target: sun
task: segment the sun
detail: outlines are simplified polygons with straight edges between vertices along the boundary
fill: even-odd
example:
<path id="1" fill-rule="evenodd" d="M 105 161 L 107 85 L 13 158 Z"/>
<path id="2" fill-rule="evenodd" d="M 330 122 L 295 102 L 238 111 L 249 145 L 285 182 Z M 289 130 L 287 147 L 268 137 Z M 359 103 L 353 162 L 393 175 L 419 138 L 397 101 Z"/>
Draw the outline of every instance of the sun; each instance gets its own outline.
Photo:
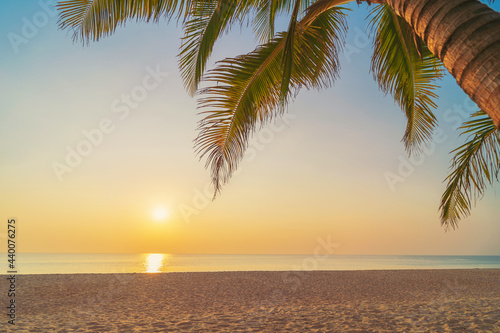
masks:
<path id="1" fill-rule="evenodd" d="M 152 213 L 153 218 L 157 221 L 163 221 L 167 218 L 169 214 L 168 210 L 164 207 L 158 207 L 154 209 Z"/>

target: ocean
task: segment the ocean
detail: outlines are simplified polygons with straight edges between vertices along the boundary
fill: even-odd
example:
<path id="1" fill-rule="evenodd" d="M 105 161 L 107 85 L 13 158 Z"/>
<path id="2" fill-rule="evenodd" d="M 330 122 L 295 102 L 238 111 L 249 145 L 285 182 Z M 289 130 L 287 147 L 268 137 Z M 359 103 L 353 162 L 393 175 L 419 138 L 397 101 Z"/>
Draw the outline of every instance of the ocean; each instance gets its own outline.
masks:
<path id="1" fill-rule="evenodd" d="M 143 254 L 86 254 L 38 253 L 17 253 L 15 267 L 17 274 L 59 274 L 82 273 L 148 273 L 171 272 L 247 271 L 283 271 L 306 270 L 378 270 L 401 269 L 465 269 L 488 268 L 500 268 L 500 256 L 450 256 L 386 255 L 334 255 L 322 256 L 306 255 L 257 255 L 197 254 L 161 254 L 157 253 Z M 7 274 L 7 254 L 2 262 L 2 274 Z"/>

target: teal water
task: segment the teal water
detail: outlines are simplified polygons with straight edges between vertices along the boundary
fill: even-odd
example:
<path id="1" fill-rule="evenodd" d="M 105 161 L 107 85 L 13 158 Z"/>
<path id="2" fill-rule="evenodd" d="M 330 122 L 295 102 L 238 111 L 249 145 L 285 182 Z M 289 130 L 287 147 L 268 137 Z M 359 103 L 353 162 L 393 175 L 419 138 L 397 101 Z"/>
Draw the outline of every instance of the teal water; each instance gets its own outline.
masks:
<path id="1" fill-rule="evenodd" d="M 177 272 L 238 271 L 278 271 L 301 270 L 377 270 L 400 269 L 445 269 L 500 268 L 500 256 L 397 256 L 391 255 L 377 256 L 355 255 L 333 255 L 325 256 L 303 255 L 227 255 L 191 254 L 187 255 L 177 254 L 56 254 L 18 253 L 16 263 L 17 274 L 44 274 L 57 273 L 61 274 L 78 273 L 136 273 Z M 7 254 L 2 263 L 2 275 L 7 273 Z"/>

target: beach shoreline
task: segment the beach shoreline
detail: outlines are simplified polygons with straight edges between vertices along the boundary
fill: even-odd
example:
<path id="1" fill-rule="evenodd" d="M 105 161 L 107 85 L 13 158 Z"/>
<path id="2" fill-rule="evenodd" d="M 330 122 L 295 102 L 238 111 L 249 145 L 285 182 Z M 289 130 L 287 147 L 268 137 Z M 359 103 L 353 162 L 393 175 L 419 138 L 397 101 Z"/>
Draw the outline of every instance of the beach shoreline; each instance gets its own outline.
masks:
<path id="1" fill-rule="evenodd" d="M 50 331 L 87 332 L 327 332 L 361 331 L 412 332 L 436 331 L 445 332 L 470 331 L 500 331 L 500 269 L 417 269 L 411 270 L 309 271 L 198 272 L 87 274 L 39 274 L 17 275 L 16 310 L 15 332 L 45 332 Z M 7 275 L 2 275 L 0 286 L 2 293 L 8 289 Z M 5 315 L 0 327 L 11 328 Z"/>

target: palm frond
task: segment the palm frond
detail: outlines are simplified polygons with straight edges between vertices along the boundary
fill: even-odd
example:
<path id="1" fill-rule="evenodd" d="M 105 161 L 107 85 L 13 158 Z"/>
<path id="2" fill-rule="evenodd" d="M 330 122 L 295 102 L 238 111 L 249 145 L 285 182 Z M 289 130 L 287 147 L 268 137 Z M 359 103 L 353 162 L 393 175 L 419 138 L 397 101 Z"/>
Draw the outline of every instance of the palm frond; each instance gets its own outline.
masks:
<path id="1" fill-rule="evenodd" d="M 196 149 L 201 158 L 206 157 L 206 167 L 210 169 L 216 196 L 222 185 L 227 182 L 243 157 L 250 136 L 259 124 L 265 123 L 283 111 L 279 106 L 281 94 L 281 82 L 284 70 L 282 61 L 286 42 L 286 33 L 279 33 L 273 40 L 242 56 L 222 60 L 216 68 L 208 72 L 205 79 L 213 85 L 200 91 L 204 97 L 199 100 L 199 106 L 205 116 L 199 125 L 199 134 L 195 141 Z M 338 54 L 342 47 L 346 29 L 345 18 L 341 9 L 330 9 L 318 15 L 307 25 L 298 23 L 294 40 L 293 64 L 289 92 L 286 97 L 287 100 L 302 87 L 318 89 L 330 85 L 338 75 Z"/>
<path id="2" fill-rule="evenodd" d="M 288 13 L 295 8 L 296 1 L 290 0 L 256 0 L 259 1 L 255 4 L 256 14 L 253 20 L 253 27 L 258 40 L 262 43 L 269 42 L 274 37 L 275 21 L 278 14 Z M 299 6 L 299 13 L 308 13 L 309 20 L 313 20 L 315 16 L 321 14 L 326 10 L 349 2 L 353 0 L 321 0 L 317 1 L 307 0 L 301 0 Z M 311 22 L 301 21 L 305 24 L 307 24 Z"/>
<path id="3" fill-rule="evenodd" d="M 157 21 L 163 17 L 170 17 L 176 13 L 180 16 L 187 8 L 187 0 L 123 0 L 119 1 L 111 0 L 67 0 L 58 2 L 57 7 L 59 14 L 58 24 L 60 29 L 70 29 L 73 33 L 73 39 L 82 41 L 87 44 L 90 41 L 96 41 L 103 37 L 112 34 L 118 26 L 122 25 L 128 20 L 132 19 L 148 21 Z"/>
<path id="4" fill-rule="evenodd" d="M 281 87 L 281 96 L 280 100 L 283 106 L 285 102 L 286 97 L 288 94 L 293 66 L 294 40 L 295 42 L 297 19 L 298 19 L 299 9 L 301 5 L 301 0 L 295 0 L 294 8 L 290 19 L 288 31 L 286 32 L 286 36 L 283 55 L 283 71 Z"/>
<path id="5" fill-rule="evenodd" d="M 184 27 L 185 34 L 181 48 L 179 63 L 184 83 L 188 91 L 192 95 L 195 93 L 209 57 L 212 51 L 214 44 L 217 39 L 232 22 L 237 19 L 242 10 L 237 14 L 238 3 L 242 4 L 249 3 L 236 0 L 197 0 L 190 13 L 190 18 L 186 23 Z"/>
<path id="6" fill-rule="evenodd" d="M 448 182 L 447 187 L 441 199 L 441 224 L 446 227 L 456 228 L 459 220 L 464 217 L 469 215 L 471 207 L 475 202 L 478 197 L 482 196 L 487 185 L 492 183 L 498 179 L 500 168 L 500 131 L 495 126 L 491 118 L 482 110 L 472 115 L 472 120 L 466 122 L 459 128 L 463 130 L 462 134 L 469 134 L 469 140 L 451 153 L 455 153 L 452 164 L 453 170 L 447 178 Z"/>
<path id="7" fill-rule="evenodd" d="M 411 27 L 387 5 L 378 5 L 371 12 L 371 29 L 375 32 L 374 43 L 374 52 L 372 57 L 371 70 L 381 90 L 392 95 L 397 104 L 403 109 L 407 118 L 407 126 L 403 140 L 405 147 L 409 153 L 418 152 L 423 144 L 430 140 L 437 121 L 432 111 L 436 106 L 435 101 L 438 97 L 434 91 L 438 86 L 432 82 L 442 77 L 442 64 L 427 48 L 422 42 L 419 37 L 415 35 Z"/>
<path id="8" fill-rule="evenodd" d="M 322 15 L 324 12 L 336 7 L 338 7 L 344 4 L 348 3 L 353 0 L 318 0 L 306 8 L 306 14 L 302 20 L 301 18 L 301 25 L 305 26 L 309 25 L 313 21 L 320 15 Z M 343 8 L 344 12 L 350 9 Z"/>
<path id="9" fill-rule="evenodd" d="M 282 12 L 286 12 L 290 10 L 292 2 L 291 0 L 260 0 L 256 6 L 256 12 L 255 16 L 253 20 L 253 29 L 259 41 L 263 43 L 269 42 L 274 36 L 275 32 L 275 21 L 278 14 Z"/>

